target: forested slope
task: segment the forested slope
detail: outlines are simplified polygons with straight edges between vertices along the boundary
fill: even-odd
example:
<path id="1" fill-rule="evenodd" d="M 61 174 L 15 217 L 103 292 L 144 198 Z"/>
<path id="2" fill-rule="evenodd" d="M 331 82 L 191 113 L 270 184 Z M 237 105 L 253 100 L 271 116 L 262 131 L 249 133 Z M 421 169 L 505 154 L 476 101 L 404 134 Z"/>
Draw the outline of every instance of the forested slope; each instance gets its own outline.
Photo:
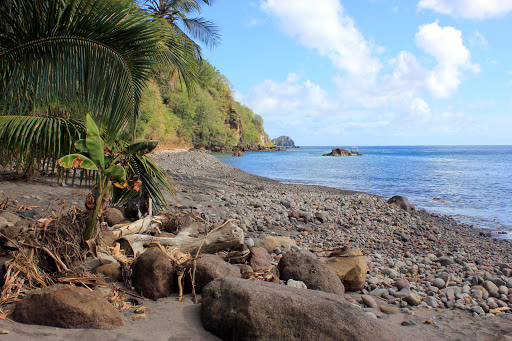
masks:
<path id="1" fill-rule="evenodd" d="M 171 68 L 162 68 L 155 70 L 142 98 L 139 121 L 137 125 L 137 138 L 160 140 L 161 147 L 204 148 L 216 151 L 229 151 L 236 147 L 240 147 L 244 149 L 256 149 L 260 146 L 268 147 L 273 145 L 263 128 L 263 119 L 249 108 L 235 101 L 227 78 L 206 61 L 203 61 L 199 73 L 199 84 L 190 96 Z"/>

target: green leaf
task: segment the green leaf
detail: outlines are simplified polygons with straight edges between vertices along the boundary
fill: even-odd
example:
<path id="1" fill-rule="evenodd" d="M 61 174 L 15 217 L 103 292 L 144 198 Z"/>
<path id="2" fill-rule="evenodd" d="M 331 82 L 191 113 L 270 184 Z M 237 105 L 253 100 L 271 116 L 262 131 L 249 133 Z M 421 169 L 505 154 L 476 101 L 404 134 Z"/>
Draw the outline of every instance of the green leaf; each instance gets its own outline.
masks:
<path id="1" fill-rule="evenodd" d="M 86 144 L 86 140 L 84 139 L 82 139 L 75 142 L 75 148 L 81 152 L 86 152 L 87 150 Z"/>
<path id="2" fill-rule="evenodd" d="M 131 155 L 136 154 L 134 153 L 142 152 L 141 155 L 151 152 L 158 145 L 158 141 L 140 141 L 142 142 L 138 142 L 131 145 L 127 148 L 127 153 Z"/>
<path id="3" fill-rule="evenodd" d="M 86 139 L 86 148 L 90 158 L 97 166 L 104 168 L 104 151 L 105 145 L 103 140 L 100 135 L 99 129 L 91 116 L 87 113 L 87 120 L 86 124 L 87 128 Z"/>
<path id="4" fill-rule="evenodd" d="M 111 178 L 114 183 L 120 183 L 126 181 L 126 173 L 123 167 L 119 165 L 112 165 L 111 167 L 107 168 L 104 172 L 106 176 Z"/>
<path id="5" fill-rule="evenodd" d="M 92 160 L 81 154 L 70 154 L 59 159 L 58 162 L 59 166 L 69 169 L 72 168 L 80 168 L 90 170 L 98 170 L 98 168 L 94 163 Z"/>

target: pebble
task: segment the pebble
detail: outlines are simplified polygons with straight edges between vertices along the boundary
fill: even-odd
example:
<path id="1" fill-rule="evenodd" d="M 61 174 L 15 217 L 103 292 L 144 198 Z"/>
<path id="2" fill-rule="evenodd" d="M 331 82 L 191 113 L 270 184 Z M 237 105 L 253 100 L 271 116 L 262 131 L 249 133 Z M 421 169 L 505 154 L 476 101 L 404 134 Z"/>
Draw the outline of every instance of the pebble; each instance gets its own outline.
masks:
<path id="1" fill-rule="evenodd" d="M 433 297 L 432 296 L 428 296 L 425 300 L 426 305 L 432 308 L 437 308 L 439 305 L 438 301 Z"/>
<path id="2" fill-rule="evenodd" d="M 405 288 L 409 288 L 410 284 L 410 282 L 406 279 L 397 279 L 394 284 L 399 290 Z"/>
<path id="3" fill-rule="evenodd" d="M 408 319 L 404 321 L 400 324 L 403 326 L 412 326 L 417 325 L 417 322 L 411 319 Z"/>
<path id="4" fill-rule="evenodd" d="M 411 293 L 409 294 L 402 299 L 410 305 L 415 306 L 421 303 L 421 296 L 416 293 Z"/>
<path id="5" fill-rule="evenodd" d="M 444 280 L 440 278 L 437 278 L 432 281 L 432 285 L 440 289 L 445 287 L 446 285 L 445 281 Z"/>
<path id="6" fill-rule="evenodd" d="M 362 295 L 361 298 L 363 303 L 367 306 L 373 308 L 378 308 L 377 302 L 376 301 L 374 297 L 370 295 Z"/>

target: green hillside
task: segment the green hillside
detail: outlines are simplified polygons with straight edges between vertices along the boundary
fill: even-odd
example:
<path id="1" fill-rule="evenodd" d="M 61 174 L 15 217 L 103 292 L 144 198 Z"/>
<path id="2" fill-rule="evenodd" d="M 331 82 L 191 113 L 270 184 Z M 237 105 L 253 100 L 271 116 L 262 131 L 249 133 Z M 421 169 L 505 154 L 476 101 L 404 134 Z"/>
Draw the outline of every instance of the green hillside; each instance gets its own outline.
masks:
<path id="1" fill-rule="evenodd" d="M 199 73 L 199 84 L 190 96 L 171 68 L 162 68 L 155 70 L 142 98 L 140 116 L 136 132 L 138 138 L 159 140 L 162 147 L 167 148 L 177 147 L 188 148 L 204 148 L 216 151 L 229 151 L 236 146 L 248 149 L 256 149 L 260 146 L 273 146 L 263 128 L 263 119 L 249 108 L 234 100 L 230 84 L 227 78 L 206 61 L 203 61 Z"/>

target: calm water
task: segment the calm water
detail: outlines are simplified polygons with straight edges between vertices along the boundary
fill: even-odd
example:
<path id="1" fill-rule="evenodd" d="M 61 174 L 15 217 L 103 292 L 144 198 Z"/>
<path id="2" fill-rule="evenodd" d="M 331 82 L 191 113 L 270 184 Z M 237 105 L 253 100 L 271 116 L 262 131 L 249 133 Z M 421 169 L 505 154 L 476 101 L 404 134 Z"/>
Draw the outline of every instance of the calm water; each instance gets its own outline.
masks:
<path id="1" fill-rule="evenodd" d="M 304 147 L 300 149 L 290 149 L 285 152 L 261 153 L 246 153 L 245 157 L 233 157 L 227 154 L 215 155 L 223 162 L 240 168 L 250 173 L 276 179 L 283 182 L 313 184 L 372 193 L 388 198 L 394 195 L 404 195 L 418 208 L 423 208 L 429 211 L 453 216 L 459 221 L 497 230 L 512 232 L 512 146 L 423 146 L 375 147 L 358 147 L 363 157 L 323 157 L 322 154 L 330 152 L 333 147 Z M 512 239 L 512 234 L 501 236 Z"/>

